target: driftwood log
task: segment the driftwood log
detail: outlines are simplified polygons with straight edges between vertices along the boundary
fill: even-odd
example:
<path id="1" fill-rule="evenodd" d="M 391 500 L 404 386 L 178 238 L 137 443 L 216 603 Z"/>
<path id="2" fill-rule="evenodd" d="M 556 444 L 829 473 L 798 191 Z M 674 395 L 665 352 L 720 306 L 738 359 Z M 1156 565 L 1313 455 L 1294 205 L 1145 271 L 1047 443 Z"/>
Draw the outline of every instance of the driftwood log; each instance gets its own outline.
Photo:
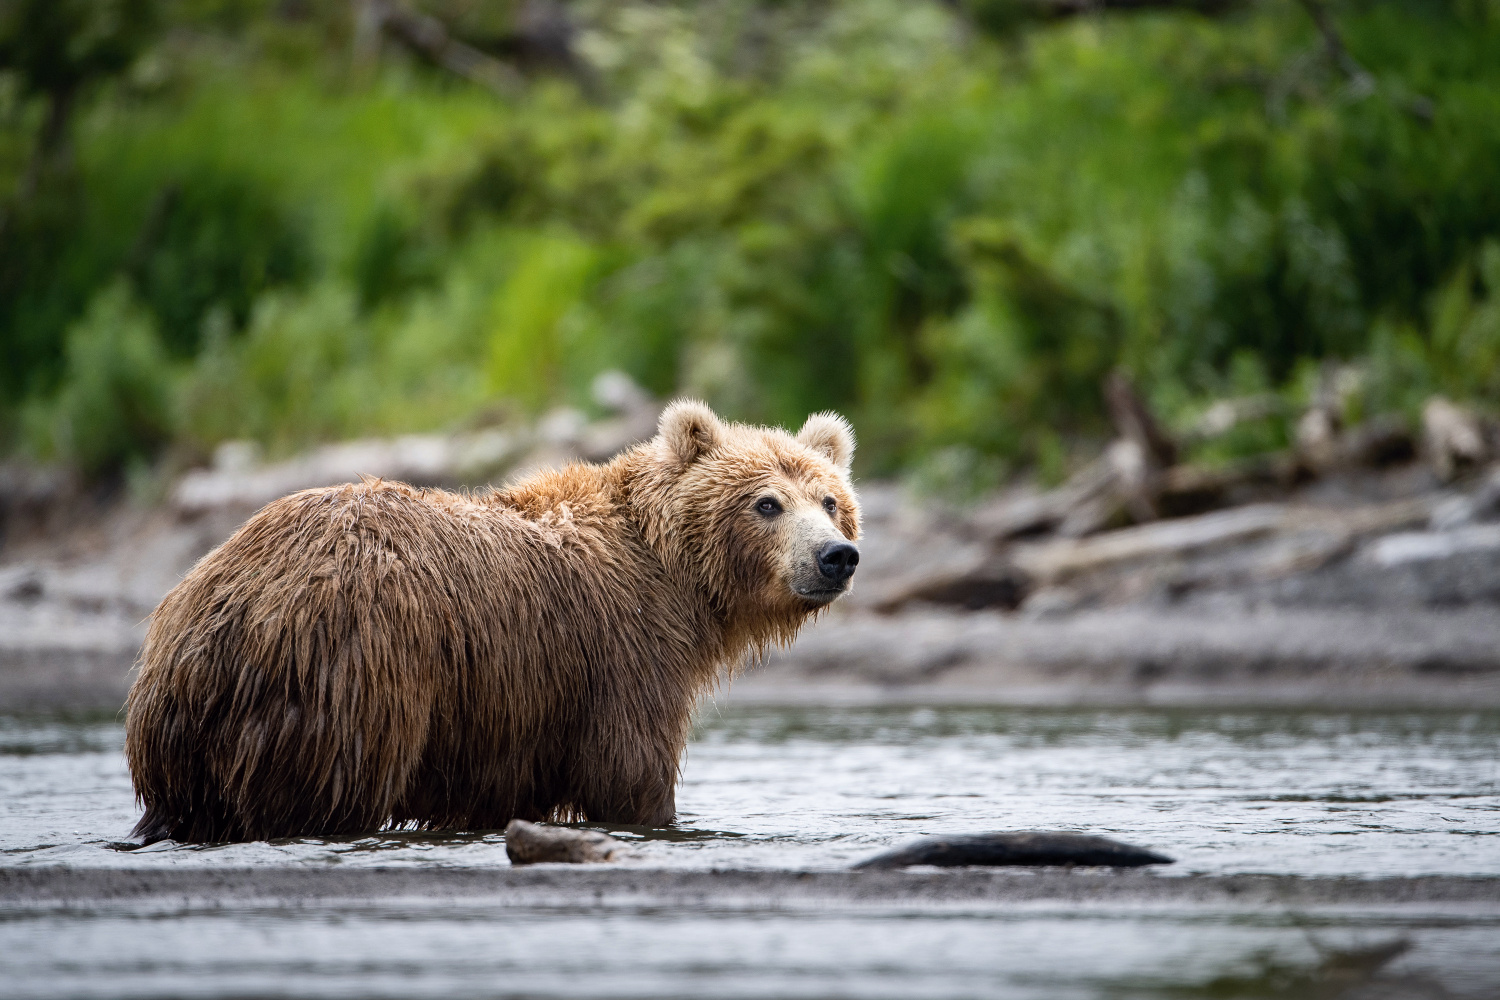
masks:
<path id="1" fill-rule="evenodd" d="M 1304 504 L 1262 503 L 1128 527 L 1080 538 L 1048 536 L 1016 541 L 986 550 L 976 545 L 949 563 L 885 585 L 874 609 L 887 614 L 914 600 L 968 607 L 1016 607 L 1036 591 L 1088 578 L 1107 589 L 1118 575 L 1152 568 L 1152 578 L 1161 584 L 1188 587 L 1210 583 L 1189 563 L 1192 559 L 1235 552 L 1239 557 L 1216 567 L 1224 579 L 1265 580 L 1314 570 L 1350 552 L 1358 542 L 1371 536 L 1425 526 L 1434 515 L 1434 499 L 1425 497 L 1352 507 L 1326 507 Z M 1500 507 L 1500 501 L 1482 500 L 1484 511 Z M 1489 515 L 1458 512 L 1470 520 Z"/>
<path id="2" fill-rule="evenodd" d="M 1478 415 L 1436 396 L 1424 408 L 1421 442 L 1403 417 L 1386 413 L 1346 427 L 1342 415 L 1358 385 L 1357 371 L 1328 365 L 1315 398 L 1297 421 L 1296 446 L 1210 466 L 1177 461 L 1183 450 L 1205 443 L 1248 421 L 1294 417 L 1283 398 L 1270 393 L 1217 402 L 1175 442 L 1124 375 L 1111 375 L 1102 388 L 1117 436 L 1100 455 L 1055 490 L 1013 489 L 959 518 L 955 537 L 961 541 L 943 562 L 927 561 L 882 583 L 866 604 L 880 613 L 892 613 L 913 600 L 976 609 L 1030 607 L 1037 592 L 1104 570 L 1112 576 L 1091 581 L 1079 599 L 1106 601 L 1123 593 L 1118 571 L 1155 566 L 1148 576 L 1128 581 L 1127 592 L 1180 592 L 1231 579 L 1257 581 L 1316 570 L 1347 554 L 1366 536 L 1417 527 L 1438 514 L 1432 497 L 1341 509 L 1313 504 L 1271 503 L 1304 482 L 1353 470 L 1389 468 L 1424 455 L 1443 482 L 1480 467 L 1500 453 L 1500 431 Z M 1189 566 L 1186 561 L 1233 550 L 1233 557 L 1214 565 Z"/>

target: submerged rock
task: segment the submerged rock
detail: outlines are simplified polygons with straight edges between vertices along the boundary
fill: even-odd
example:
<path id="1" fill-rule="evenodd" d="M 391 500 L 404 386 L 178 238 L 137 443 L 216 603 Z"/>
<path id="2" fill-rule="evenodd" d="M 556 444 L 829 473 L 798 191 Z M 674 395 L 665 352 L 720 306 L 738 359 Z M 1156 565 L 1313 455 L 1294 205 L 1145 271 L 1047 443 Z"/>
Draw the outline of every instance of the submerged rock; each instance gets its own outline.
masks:
<path id="1" fill-rule="evenodd" d="M 952 866 L 1055 866 L 1064 865 L 1130 867 L 1174 863 L 1174 859 L 1142 848 L 1101 837 L 1059 832 L 1018 832 L 973 835 L 928 837 L 866 859 L 853 865 L 853 869 L 888 869 L 919 865 Z"/>
<path id="2" fill-rule="evenodd" d="M 549 862 L 566 863 L 595 863 L 615 860 L 623 854 L 624 845 L 620 841 L 600 832 L 534 824 L 521 820 L 513 820 L 505 827 L 506 852 L 513 865 Z"/>

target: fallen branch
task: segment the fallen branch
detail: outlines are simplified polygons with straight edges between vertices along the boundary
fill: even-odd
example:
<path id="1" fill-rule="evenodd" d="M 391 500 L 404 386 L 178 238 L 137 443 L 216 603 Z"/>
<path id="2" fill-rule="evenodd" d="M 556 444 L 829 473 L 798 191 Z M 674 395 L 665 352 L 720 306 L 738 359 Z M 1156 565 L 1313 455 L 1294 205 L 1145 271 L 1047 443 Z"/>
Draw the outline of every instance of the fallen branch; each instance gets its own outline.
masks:
<path id="1" fill-rule="evenodd" d="M 522 88 L 523 80 L 516 70 L 452 36 L 446 25 L 435 17 L 413 11 L 394 0 L 363 0 L 357 14 L 357 50 L 367 53 L 382 33 L 387 33 L 415 51 L 446 69 L 504 97 L 514 96 Z"/>

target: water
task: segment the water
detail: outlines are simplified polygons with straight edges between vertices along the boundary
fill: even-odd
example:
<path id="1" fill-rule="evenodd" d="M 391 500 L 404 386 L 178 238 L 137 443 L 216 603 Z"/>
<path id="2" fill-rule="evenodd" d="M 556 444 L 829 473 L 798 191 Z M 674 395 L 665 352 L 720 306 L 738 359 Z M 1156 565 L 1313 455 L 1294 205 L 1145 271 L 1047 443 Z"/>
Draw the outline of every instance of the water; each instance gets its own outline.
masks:
<path id="1" fill-rule="evenodd" d="M 982 708 L 750 708 L 717 710 L 709 707 L 684 762 L 677 831 L 614 830 L 636 848 L 636 865 L 766 868 L 836 868 L 916 835 L 1014 829 L 1055 829 L 1109 834 L 1177 857 L 1170 874 L 1248 872 L 1355 876 L 1500 873 L 1500 713 L 1295 713 L 1006 710 Z M 449 835 L 390 833 L 358 838 L 194 847 L 166 843 L 135 851 L 121 844 L 138 816 L 121 756 L 122 730 L 113 721 L 0 721 L 0 863 L 96 866 L 322 864 L 491 866 L 508 864 L 498 832 Z"/>
<path id="2" fill-rule="evenodd" d="M 710 903 L 684 908 L 571 901 L 524 907 L 480 900 L 429 899 L 330 904 L 126 902 L 85 906 L 0 904 L 0 980 L 8 997 L 216 996 L 1033 997 L 1325 996 L 1341 951 L 1405 942 L 1408 950 L 1385 969 L 1381 996 L 1500 996 L 1500 899 L 1491 907 L 1284 912 L 1101 905 L 755 907 Z M 676 831 L 619 830 L 641 867 L 833 869 L 919 834 L 1014 829 L 1056 829 L 1108 834 L 1179 858 L 1162 876 L 1251 872 L 1365 877 L 1433 874 L 1500 875 L 1500 713 L 1057 711 L 979 708 L 708 708 L 684 764 Z M 137 817 L 114 720 L 0 720 L 0 867 L 506 866 L 503 838 L 493 832 L 446 835 L 390 833 L 340 840 L 136 849 L 122 842 Z"/>

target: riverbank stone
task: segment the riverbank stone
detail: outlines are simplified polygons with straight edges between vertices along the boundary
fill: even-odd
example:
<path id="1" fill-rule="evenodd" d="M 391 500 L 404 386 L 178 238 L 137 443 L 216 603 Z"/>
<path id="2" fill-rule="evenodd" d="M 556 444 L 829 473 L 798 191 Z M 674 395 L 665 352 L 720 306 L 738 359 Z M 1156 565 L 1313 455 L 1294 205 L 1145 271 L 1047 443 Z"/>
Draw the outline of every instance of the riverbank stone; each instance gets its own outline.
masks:
<path id="1" fill-rule="evenodd" d="M 601 863 L 617 860 L 624 852 L 624 845 L 619 841 L 601 832 L 535 824 L 520 820 L 512 820 L 505 829 L 506 853 L 514 866 L 548 862 L 559 863 Z"/>

